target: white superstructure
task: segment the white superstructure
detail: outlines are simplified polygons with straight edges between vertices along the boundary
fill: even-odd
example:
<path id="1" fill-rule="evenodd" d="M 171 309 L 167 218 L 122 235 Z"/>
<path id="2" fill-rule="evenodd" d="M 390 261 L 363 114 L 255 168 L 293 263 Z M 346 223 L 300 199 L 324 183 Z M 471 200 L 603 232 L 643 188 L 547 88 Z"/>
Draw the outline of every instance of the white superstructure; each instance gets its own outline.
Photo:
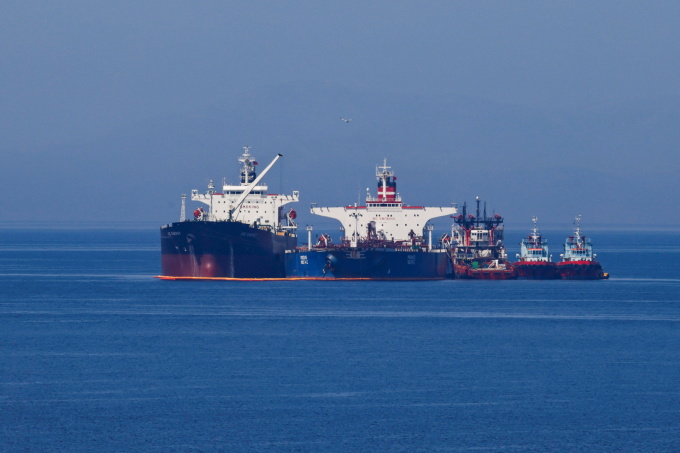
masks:
<path id="1" fill-rule="evenodd" d="M 295 211 L 291 209 L 284 213 L 283 206 L 289 203 L 299 201 L 299 191 L 293 191 L 292 195 L 269 194 L 267 185 L 259 183 L 273 165 L 283 155 L 279 154 L 257 177 L 255 168 L 258 164 L 250 153 L 250 147 L 244 147 L 244 153 L 239 159 L 242 165 L 239 185 L 228 184 L 224 180 L 221 192 L 216 191 L 213 181 L 209 182 L 208 189 L 205 193 L 201 193 L 196 189 L 192 190 L 191 200 L 203 203 L 209 206 L 207 212 L 201 208 L 194 211 L 194 220 L 221 221 L 234 221 L 261 226 L 269 226 L 275 229 L 282 228 L 295 228 Z"/>
<path id="2" fill-rule="evenodd" d="M 414 236 L 422 236 L 428 222 L 434 218 L 456 214 L 458 209 L 454 206 L 448 207 L 428 207 L 404 205 L 400 196 L 396 192 L 396 177 L 384 160 L 383 166 L 376 167 L 376 177 L 378 181 L 378 191 L 376 197 L 372 197 L 368 188 L 365 206 L 325 207 L 312 206 L 310 213 L 335 219 L 340 222 L 345 233 L 345 239 L 354 242 L 363 239 L 372 239 L 403 241 L 408 240 Z"/>
<path id="3" fill-rule="evenodd" d="M 527 238 L 522 239 L 520 246 L 520 254 L 515 255 L 523 262 L 548 262 L 552 261 L 552 256 L 549 254 L 547 242 L 542 237 L 537 226 L 537 217 L 533 217 L 532 220 L 534 224 L 532 231 Z"/>
<path id="4" fill-rule="evenodd" d="M 596 256 L 593 252 L 593 247 L 589 238 L 582 234 L 580 227 L 581 216 L 580 215 L 576 217 L 574 222 L 575 228 L 574 234 L 568 237 L 564 244 L 564 253 L 560 255 L 562 262 L 579 261 L 595 261 Z"/>

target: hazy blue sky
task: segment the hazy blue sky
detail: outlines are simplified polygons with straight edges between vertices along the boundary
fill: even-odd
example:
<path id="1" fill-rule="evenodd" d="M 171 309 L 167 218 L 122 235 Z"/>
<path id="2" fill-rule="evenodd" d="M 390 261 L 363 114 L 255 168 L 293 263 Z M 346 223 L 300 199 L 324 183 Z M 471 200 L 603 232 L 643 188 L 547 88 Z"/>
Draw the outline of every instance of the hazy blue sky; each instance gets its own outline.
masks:
<path id="1" fill-rule="evenodd" d="M 509 121 L 525 114 L 533 119 L 520 135 L 541 135 L 527 142 L 504 135 L 492 147 L 493 128 L 479 133 L 480 145 L 489 151 L 482 161 L 508 165 L 508 180 L 528 177 L 531 173 L 575 168 L 611 174 L 609 193 L 618 213 L 631 197 L 644 216 L 653 213 L 659 197 L 678 208 L 678 187 L 665 185 L 678 177 L 677 135 L 658 144 L 656 135 L 673 131 L 672 125 L 656 126 L 666 118 L 677 119 L 680 90 L 680 2 L 636 1 L 340 1 L 140 1 L 4 1 L 0 3 L 0 152 L 5 163 L 0 171 L 4 196 L 0 220 L 16 220 L 17 189 L 25 192 L 20 201 L 29 220 L 72 220 L 75 203 L 93 220 L 119 219 L 134 209 L 140 209 L 139 220 L 166 222 L 175 218 L 177 193 L 204 185 L 190 171 L 183 175 L 181 166 L 192 162 L 215 169 L 215 180 L 234 172 L 227 152 L 237 153 L 246 142 L 260 149 L 260 161 L 281 151 L 262 130 L 229 129 L 229 136 L 211 138 L 223 147 L 207 150 L 224 161 L 205 161 L 198 151 L 181 159 L 164 155 L 163 145 L 141 131 L 156 119 L 174 117 L 172 131 L 186 118 L 196 118 L 221 105 L 225 127 L 237 120 L 238 108 L 253 99 L 247 118 L 284 129 L 274 137 L 283 145 L 301 142 L 314 131 L 273 124 L 272 112 L 258 112 L 256 106 L 274 102 L 281 116 L 306 110 L 295 105 L 286 113 L 287 94 L 305 92 L 306 85 L 330 93 L 309 125 L 326 114 L 333 128 L 343 126 L 338 115 L 356 116 L 351 126 L 360 131 L 362 118 L 400 115 L 399 107 L 416 111 L 441 101 L 440 112 L 449 112 L 462 100 L 479 108 L 470 127 L 505 121 L 493 115 L 504 108 Z M 373 187 L 372 172 L 378 156 L 388 155 L 406 162 L 415 150 L 401 147 L 388 136 L 406 132 L 402 124 L 380 124 L 379 134 L 370 135 L 368 128 L 348 142 L 328 133 L 328 150 L 365 144 L 374 153 L 355 163 L 365 173 L 358 183 Z M 450 129 L 414 128 L 407 133 L 413 143 L 452 144 L 441 156 L 475 150 L 475 135 L 465 136 L 465 148 L 458 147 Z M 98 156 L 94 146 L 131 136 L 139 169 L 115 173 L 116 156 Z M 587 129 L 590 114 L 608 131 L 599 139 L 597 130 L 588 132 L 587 141 L 571 162 L 561 149 L 566 131 L 581 119 L 580 112 L 587 113 L 581 126 Z M 462 202 L 478 190 L 470 185 L 486 186 L 481 175 L 457 187 L 453 172 L 435 164 L 426 178 L 448 182 L 447 200 Z M 522 175 L 502 153 L 505 139 L 511 148 L 543 145 L 527 152 L 543 154 L 537 167 L 528 163 Z M 598 154 L 614 136 L 639 131 L 631 140 L 647 149 L 629 149 L 616 166 L 616 149 Z M 320 171 L 320 161 L 291 151 L 286 164 L 299 170 L 295 177 Z M 527 217 L 518 200 L 496 191 L 483 194 L 506 212 Z M 599 205 L 608 201 L 580 199 L 586 212 L 603 213 L 596 223 L 621 221 Z M 423 186 L 414 185 L 413 199 L 422 204 L 442 203 Z M 307 188 L 304 201 L 328 201 L 317 191 L 313 200 L 306 195 L 324 180 L 310 177 L 310 181 L 290 188 Z M 173 138 L 189 148 L 198 131 Z M 636 186 L 625 182 L 660 174 L 660 179 Z M 168 175 L 169 163 L 157 168 L 153 162 L 172 160 L 177 172 Z M 324 152 L 324 135 L 314 139 L 319 154 Z M 94 149 L 89 157 L 73 151 L 90 146 Z M 680 224 L 679 214 L 669 214 L 667 223 Z M 79 191 L 90 191 L 100 198 L 84 198 Z M 93 189 L 99 180 L 113 190 Z M 573 149 L 579 148 L 579 137 L 571 137 Z M 503 168 L 496 168 L 493 178 L 503 177 Z M 469 160 L 451 157 L 451 165 Z M 164 185 L 163 178 L 173 178 L 173 186 Z M 640 154 L 657 164 L 645 164 Z M 545 149 L 556 149 L 548 158 Z M 130 162 L 130 153 L 119 158 Z M 357 193 L 353 185 L 346 194 Z"/>

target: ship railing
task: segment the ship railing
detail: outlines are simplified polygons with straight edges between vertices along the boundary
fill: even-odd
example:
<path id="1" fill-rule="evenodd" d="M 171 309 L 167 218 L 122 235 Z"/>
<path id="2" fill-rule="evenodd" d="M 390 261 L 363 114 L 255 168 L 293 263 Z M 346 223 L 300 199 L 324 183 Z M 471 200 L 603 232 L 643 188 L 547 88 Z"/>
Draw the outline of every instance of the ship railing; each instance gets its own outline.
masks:
<path id="1" fill-rule="evenodd" d="M 371 240 L 361 241 L 361 240 L 357 242 L 357 248 L 372 249 L 392 249 L 398 251 L 423 252 L 435 251 L 442 252 L 446 252 L 445 248 L 434 247 L 430 249 L 427 244 L 420 243 L 412 244 L 408 241 L 391 241 Z M 313 250 L 334 250 L 351 248 L 351 241 L 343 240 L 339 243 L 315 244 L 310 248 Z"/>
<path id="2" fill-rule="evenodd" d="M 384 201 L 383 197 L 376 197 L 369 195 L 367 195 L 366 200 L 368 202 L 386 202 L 388 201 Z M 395 194 L 393 199 L 394 201 L 392 202 L 401 202 L 402 200 L 401 196 L 399 194 Z"/>
<path id="3" fill-rule="evenodd" d="M 425 245 L 417 245 L 415 246 L 401 247 L 397 247 L 396 250 L 399 251 L 423 252 L 428 252 L 428 247 Z"/>

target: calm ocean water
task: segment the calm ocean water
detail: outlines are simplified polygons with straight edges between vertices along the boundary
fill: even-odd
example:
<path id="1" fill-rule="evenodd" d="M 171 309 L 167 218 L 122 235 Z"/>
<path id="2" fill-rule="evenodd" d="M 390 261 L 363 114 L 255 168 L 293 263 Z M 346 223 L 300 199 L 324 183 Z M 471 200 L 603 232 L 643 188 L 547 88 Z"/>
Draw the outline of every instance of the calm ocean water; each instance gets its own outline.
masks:
<path id="1" fill-rule="evenodd" d="M 38 228 L 30 230 L 0 229 L 0 450 L 5 451 L 121 452 L 222 451 L 680 451 L 680 233 L 589 232 L 601 262 L 612 277 L 609 281 L 415 282 L 175 282 L 153 279 L 159 272 L 159 230 L 51 230 Z M 546 232 L 556 257 L 564 233 Z M 513 257 L 523 232 L 505 235 Z"/>

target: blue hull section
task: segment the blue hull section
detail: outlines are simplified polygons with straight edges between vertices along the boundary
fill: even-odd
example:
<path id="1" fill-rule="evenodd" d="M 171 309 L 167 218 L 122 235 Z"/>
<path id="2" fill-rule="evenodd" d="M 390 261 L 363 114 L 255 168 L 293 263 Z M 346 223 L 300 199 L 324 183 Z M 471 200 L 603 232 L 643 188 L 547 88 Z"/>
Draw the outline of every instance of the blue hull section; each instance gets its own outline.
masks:
<path id="1" fill-rule="evenodd" d="M 330 279 L 408 280 L 434 280 L 445 279 L 450 271 L 448 255 L 444 252 L 431 252 L 409 251 L 389 249 L 331 249 L 333 250 L 289 251 L 285 254 L 286 277 L 291 278 Z"/>

